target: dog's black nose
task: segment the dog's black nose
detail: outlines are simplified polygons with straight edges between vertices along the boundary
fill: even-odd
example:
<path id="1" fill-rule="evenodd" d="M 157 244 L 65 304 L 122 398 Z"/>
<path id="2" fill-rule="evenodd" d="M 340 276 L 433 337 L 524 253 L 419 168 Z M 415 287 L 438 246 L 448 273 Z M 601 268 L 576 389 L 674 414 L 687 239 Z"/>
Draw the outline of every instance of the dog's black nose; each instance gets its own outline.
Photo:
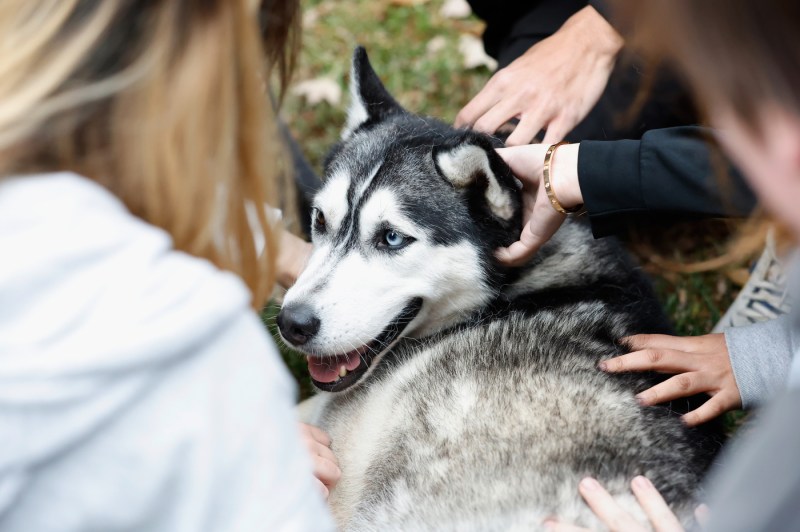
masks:
<path id="1" fill-rule="evenodd" d="M 320 329 L 320 321 L 315 315 L 310 306 L 304 304 L 300 304 L 282 308 L 277 317 L 277 324 L 283 337 L 294 345 L 303 345 L 309 341 Z"/>

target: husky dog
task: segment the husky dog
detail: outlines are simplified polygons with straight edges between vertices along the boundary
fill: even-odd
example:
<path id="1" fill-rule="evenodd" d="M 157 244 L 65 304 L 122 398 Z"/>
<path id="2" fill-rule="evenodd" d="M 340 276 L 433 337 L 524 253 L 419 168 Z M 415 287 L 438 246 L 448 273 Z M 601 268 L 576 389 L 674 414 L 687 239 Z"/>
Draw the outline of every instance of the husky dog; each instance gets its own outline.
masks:
<path id="1" fill-rule="evenodd" d="M 670 330 L 646 280 L 612 239 L 593 240 L 587 225 L 569 220 L 524 270 L 502 267 L 493 251 L 516 240 L 521 230 L 521 204 L 517 180 L 494 150 L 499 140 L 407 113 L 384 88 L 360 47 L 354 54 L 351 75 L 352 104 L 341 140 L 327 160 L 325 185 L 315 198 L 312 220 L 314 252 L 294 287 L 287 292 L 277 323 L 285 342 L 307 355 L 310 374 L 319 391 L 306 420 L 329 431 L 343 476 L 328 499 L 341 530 L 533 530 L 552 515 L 590 528 L 601 525 L 576 492 L 579 481 L 588 474 L 597 477 L 636 518 L 647 521 L 628 488 L 632 476 L 646 474 L 684 521 L 689 522 L 698 485 L 719 444 L 714 430 L 686 428 L 670 406 L 639 407 L 633 395 L 657 382 L 652 374 L 607 375 L 597 369 L 598 361 L 625 352 L 618 340 L 630 334 Z"/>

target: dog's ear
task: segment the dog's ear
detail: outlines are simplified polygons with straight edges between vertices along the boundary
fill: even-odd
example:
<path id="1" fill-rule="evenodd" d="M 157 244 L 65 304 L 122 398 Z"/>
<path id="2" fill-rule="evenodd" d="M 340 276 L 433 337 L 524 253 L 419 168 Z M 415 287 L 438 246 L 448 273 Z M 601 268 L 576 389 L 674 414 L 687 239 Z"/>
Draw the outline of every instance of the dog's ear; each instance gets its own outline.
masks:
<path id="1" fill-rule="evenodd" d="M 346 123 L 342 133 L 342 138 L 346 139 L 356 130 L 367 122 L 378 122 L 393 114 L 406 112 L 388 92 L 371 66 L 365 49 L 359 46 L 355 50 L 353 55 L 350 76 L 350 90 L 351 100 Z"/>
<path id="2" fill-rule="evenodd" d="M 433 156 L 435 165 L 439 173 L 456 188 L 482 191 L 487 206 L 494 215 L 506 222 L 511 222 L 519 208 L 518 183 L 511 172 L 489 143 L 460 142 L 454 145 L 440 146 L 434 149 Z"/>

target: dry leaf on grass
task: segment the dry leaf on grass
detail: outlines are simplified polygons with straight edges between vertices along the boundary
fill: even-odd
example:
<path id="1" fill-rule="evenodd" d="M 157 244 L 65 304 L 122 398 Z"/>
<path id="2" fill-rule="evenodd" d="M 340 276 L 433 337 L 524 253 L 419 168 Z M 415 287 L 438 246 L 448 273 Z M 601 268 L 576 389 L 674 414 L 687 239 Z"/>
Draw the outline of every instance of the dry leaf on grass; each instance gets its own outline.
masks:
<path id="1" fill-rule="evenodd" d="M 402 6 L 404 7 L 420 5 L 428 2 L 430 0 L 390 0 L 390 5 L 395 6 Z"/>
<path id="2" fill-rule="evenodd" d="M 472 35 L 461 35 L 459 42 L 459 50 L 462 55 L 463 60 L 463 64 L 466 69 L 471 69 L 483 66 L 493 71 L 497 68 L 497 61 L 486 54 L 482 41 L 478 38 Z"/>
<path id="3" fill-rule="evenodd" d="M 312 29 L 320 22 L 325 20 L 325 17 L 334 12 L 340 12 L 341 6 L 337 5 L 337 0 L 325 0 L 315 5 L 304 7 L 302 11 L 302 23 L 303 29 L 308 30 Z"/>
<path id="4" fill-rule="evenodd" d="M 728 282 L 724 278 L 720 277 L 716 283 L 716 298 L 719 299 L 723 297 L 728 293 L 729 289 Z"/>
<path id="5" fill-rule="evenodd" d="M 298 83 L 292 88 L 291 93 L 303 97 L 309 105 L 314 106 L 322 102 L 326 102 L 333 106 L 337 106 L 341 102 L 342 91 L 340 85 L 334 79 L 327 77 L 320 77 Z"/>
<path id="6" fill-rule="evenodd" d="M 305 30 L 308 30 L 314 27 L 319 19 L 320 14 L 318 9 L 314 7 L 310 7 L 312 8 L 305 9 L 302 15 L 302 25 Z"/>
<path id="7" fill-rule="evenodd" d="M 470 6 L 466 0 L 446 0 L 440 11 L 440 15 L 445 18 L 456 19 L 461 19 L 469 17 L 472 11 Z"/>
<path id="8" fill-rule="evenodd" d="M 436 36 L 429 40 L 426 46 L 426 52 L 432 55 L 437 53 L 441 51 L 446 47 L 447 41 L 444 36 Z"/>
<path id="9" fill-rule="evenodd" d="M 683 307 L 686 305 L 688 298 L 688 294 L 686 290 L 687 289 L 681 288 L 678 291 L 678 301 L 680 306 Z"/>
<path id="10" fill-rule="evenodd" d="M 748 269 L 744 268 L 736 268 L 726 272 L 726 275 L 731 282 L 739 287 L 744 286 L 749 279 L 750 273 Z"/>

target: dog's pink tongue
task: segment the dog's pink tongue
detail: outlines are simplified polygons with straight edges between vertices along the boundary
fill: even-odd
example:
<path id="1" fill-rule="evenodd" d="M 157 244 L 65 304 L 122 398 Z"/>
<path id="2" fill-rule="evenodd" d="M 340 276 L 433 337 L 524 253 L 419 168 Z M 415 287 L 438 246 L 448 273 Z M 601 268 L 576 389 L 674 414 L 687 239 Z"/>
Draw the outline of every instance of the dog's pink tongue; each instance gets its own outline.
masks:
<path id="1" fill-rule="evenodd" d="M 311 356 L 307 357 L 309 373 L 315 381 L 323 383 L 330 383 L 336 381 L 340 375 L 340 369 L 343 365 L 349 371 L 356 369 L 360 363 L 360 350 L 343 355 L 338 355 L 334 357 L 317 357 Z"/>

